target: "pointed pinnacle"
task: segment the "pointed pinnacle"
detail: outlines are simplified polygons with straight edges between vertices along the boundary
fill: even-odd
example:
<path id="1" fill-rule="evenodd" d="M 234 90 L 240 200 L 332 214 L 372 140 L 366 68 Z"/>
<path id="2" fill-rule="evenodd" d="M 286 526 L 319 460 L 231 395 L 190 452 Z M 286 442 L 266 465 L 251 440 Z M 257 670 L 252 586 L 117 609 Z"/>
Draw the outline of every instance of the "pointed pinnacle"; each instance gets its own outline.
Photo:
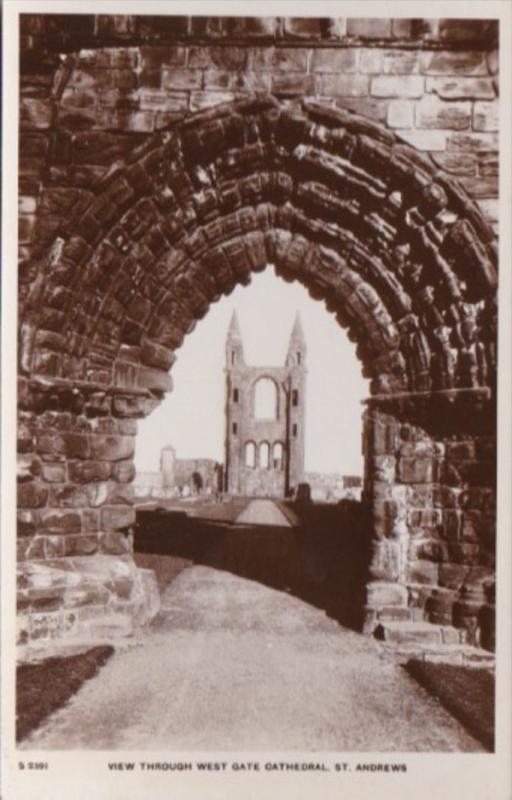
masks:
<path id="1" fill-rule="evenodd" d="M 298 311 L 296 314 L 294 323 L 291 334 L 290 339 L 304 341 L 305 338 L 302 326 L 301 321 L 300 313 Z"/>
<path id="2" fill-rule="evenodd" d="M 231 319 L 228 331 L 228 337 L 233 339 L 236 338 L 241 339 L 241 333 L 240 329 L 237 315 L 236 310 L 234 310 Z"/>

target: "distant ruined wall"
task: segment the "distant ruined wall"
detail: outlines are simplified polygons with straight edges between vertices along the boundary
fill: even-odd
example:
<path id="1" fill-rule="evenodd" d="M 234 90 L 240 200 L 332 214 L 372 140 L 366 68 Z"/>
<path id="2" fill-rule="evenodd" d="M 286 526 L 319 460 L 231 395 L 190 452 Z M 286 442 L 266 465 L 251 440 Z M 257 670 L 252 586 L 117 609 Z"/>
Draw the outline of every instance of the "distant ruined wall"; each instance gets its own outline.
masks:
<path id="1" fill-rule="evenodd" d="M 365 496 L 374 511 L 374 551 L 368 595 L 368 626 L 392 618 L 435 617 L 431 598 L 437 590 L 437 618 L 450 619 L 478 638 L 481 616 L 491 614 L 494 538 L 495 433 L 484 420 L 494 419 L 498 153 L 498 30 L 494 21 L 476 20 L 220 18 L 34 14 L 20 17 L 19 298 L 20 302 L 18 555 L 20 640 L 73 634 L 119 628 L 144 615 L 145 577 L 134 569 L 129 532 L 135 518 L 132 497 L 137 419 L 150 414 L 173 384 L 168 373 L 178 347 L 213 301 L 271 261 L 282 276 L 302 280 L 348 330 L 372 387 L 371 419 L 367 423 Z M 422 396 L 446 398 L 425 413 Z M 448 430 L 437 430 L 431 415 L 450 420 Z M 410 399 L 387 402 L 381 398 L 402 392 Z"/>

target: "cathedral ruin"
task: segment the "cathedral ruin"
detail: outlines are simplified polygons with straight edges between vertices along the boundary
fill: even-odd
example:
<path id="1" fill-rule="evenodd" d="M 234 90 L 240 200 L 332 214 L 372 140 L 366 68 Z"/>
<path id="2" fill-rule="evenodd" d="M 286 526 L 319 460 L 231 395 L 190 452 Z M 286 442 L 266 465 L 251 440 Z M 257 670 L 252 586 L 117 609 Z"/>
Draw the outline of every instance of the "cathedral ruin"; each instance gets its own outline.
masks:
<path id="1" fill-rule="evenodd" d="M 304 455 L 306 360 L 306 345 L 299 315 L 295 319 L 284 366 L 248 366 L 245 361 L 242 338 L 237 317 L 234 311 L 226 341 L 226 427 L 225 450 L 225 489 L 230 495 L 287 497 L 304 478 Z"/>

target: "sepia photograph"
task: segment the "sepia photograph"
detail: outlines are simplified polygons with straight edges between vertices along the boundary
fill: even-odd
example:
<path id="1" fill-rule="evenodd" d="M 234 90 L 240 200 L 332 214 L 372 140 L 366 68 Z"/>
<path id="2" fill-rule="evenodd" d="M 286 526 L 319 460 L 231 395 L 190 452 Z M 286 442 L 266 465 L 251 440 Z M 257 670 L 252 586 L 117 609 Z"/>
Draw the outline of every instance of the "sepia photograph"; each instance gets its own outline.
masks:
<path id="1" fill-rule="evenodd" d="M 499 277 L 504 241 L 510 244 L 510 190 L 500 191 L 500 173 L 510 176 L 510 84 L 510 9 L 506 3 L 320 3 L 317 11 L 303 3 L 237 3 L 4 2 L 3 408 L 2 727 L 5 800 L 89 798 L 88 775 L 96 774 L 98 799 L 309 797 L 421 797 L 458 788 L 470 800 L 510 798 L 510 275 Z"/>

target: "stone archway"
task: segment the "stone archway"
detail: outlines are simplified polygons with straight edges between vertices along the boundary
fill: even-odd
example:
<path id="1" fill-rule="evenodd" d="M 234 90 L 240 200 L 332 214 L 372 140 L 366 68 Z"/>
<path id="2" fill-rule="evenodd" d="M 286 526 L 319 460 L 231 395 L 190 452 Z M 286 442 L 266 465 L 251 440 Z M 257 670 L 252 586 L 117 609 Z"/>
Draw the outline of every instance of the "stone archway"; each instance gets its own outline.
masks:
<path id="1" fill-rule="evenodd" d="M 285 280 L 298 280 L 332 312 L 353 341 L 371 387 L 365 434 L 365 495 L 373 510 L 374 550 L 368 594 L 367 629 L 395 620 L 454 621 L 475 635 L 488 602 L 493 563 L 494 392 L 496 368 L 496 250 L 493 231 L 461 186 L 387 129 L 356 114 L 309 100 L 291 104 L 268 96 L 255 96 L 198 113 L 154 136 L 122 162 L 114 165 L 57 231 L 50 250 L 35 255 L 32 282 L 20 312 L 20 428 L 22 432 L 19 534 L 25 635 L 72 632 L 99 613 L 109 623 L 138 614 L 143 605 L 144 585 L 133 567 L 127 530 L 135 519 L 130 499 L 136 419 L 147 415 L 172 387 L 168 372 L 183 338 L 208 311 L 208 306 L 271 262 Z M 76 575 L 82 576 L 75 592 L 71 588 Z"/>

